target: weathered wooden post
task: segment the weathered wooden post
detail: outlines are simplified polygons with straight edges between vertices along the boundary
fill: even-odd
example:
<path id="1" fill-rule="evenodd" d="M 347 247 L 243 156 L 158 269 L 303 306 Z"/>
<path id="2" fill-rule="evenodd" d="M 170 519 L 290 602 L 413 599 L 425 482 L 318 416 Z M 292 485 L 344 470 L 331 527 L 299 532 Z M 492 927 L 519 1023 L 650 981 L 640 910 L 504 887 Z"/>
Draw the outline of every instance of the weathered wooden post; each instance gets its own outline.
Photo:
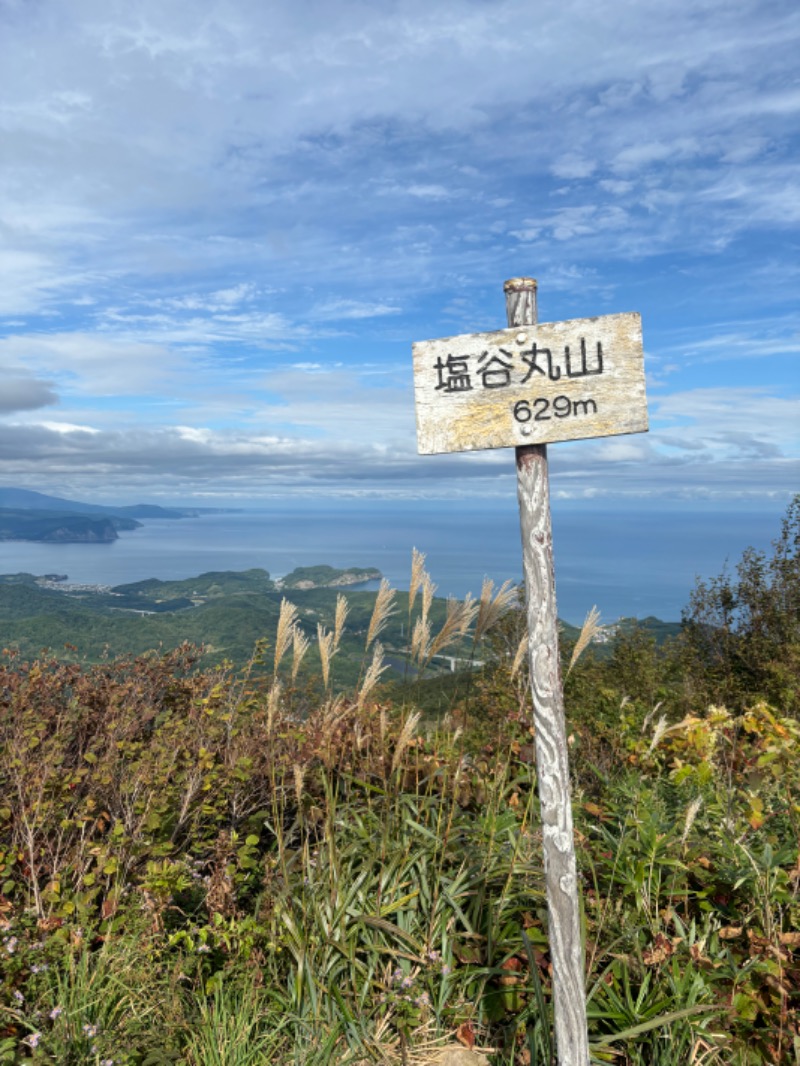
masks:
<path id="1" fill-rule="evenodd" d="M 580 935 L 579 903 L 569 780 L 568 753 L 559 655 L 546 442 L 648 430 L 640 317 L 634 313 L 537 325 L 536 280 L 518 277 L 505 283 L 508 328 L 494 333 L 469 335 L 413 344 L 418 450 L 422 454 L 515 446 L 526 594 L 529 660 L 534 712 L 537 777 L 541 811 L 550 949 L 553 966 L 554 1025 L 560 1066 L 589 1066 L 583 953 Z"/>
<path id="2" fill-rule="evenodd" d="M 548 930 L 553 971 L 554 1026 L 560 1063 L 589 1066 L 588 1034 L 586 1012 L 584 958 L 581 940 L 577 873 L 571 804 L 567 739 L 560 663 L 546 443 L 516 447 L 517 482 L 526 595 L 529 669 L 533 697 L 537 780 L 542 822 L 544 867 L 548 910 Z M 537 326 L 536 280 L 521 278 L 505 282 L 508 327 Z"/>

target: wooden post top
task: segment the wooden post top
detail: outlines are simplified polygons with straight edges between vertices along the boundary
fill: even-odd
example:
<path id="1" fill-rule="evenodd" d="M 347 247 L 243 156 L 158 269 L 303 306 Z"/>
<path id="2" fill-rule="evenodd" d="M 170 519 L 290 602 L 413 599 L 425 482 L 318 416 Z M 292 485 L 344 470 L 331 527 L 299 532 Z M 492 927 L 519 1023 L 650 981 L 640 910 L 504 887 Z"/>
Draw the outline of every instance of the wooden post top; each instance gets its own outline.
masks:
<path id="1" fill-rule="evenodd" d="M 538 286 L 537 280 L 529 277 L 518 277 L 509 279 L 504 282 L 504 293 L 526 291 L 536 291 Z"/>

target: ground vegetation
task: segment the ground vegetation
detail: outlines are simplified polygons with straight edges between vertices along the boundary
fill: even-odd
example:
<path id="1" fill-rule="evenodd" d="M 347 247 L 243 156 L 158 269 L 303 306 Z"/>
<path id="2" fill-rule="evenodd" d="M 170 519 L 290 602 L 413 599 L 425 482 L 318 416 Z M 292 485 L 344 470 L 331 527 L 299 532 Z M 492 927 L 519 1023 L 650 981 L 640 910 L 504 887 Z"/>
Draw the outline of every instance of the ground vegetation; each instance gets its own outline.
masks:
<path id="1" fill-rule="evenodd" d="M 485 586 L 479 599 L 447 604 L 434 619 L 432 583 L 415 553 L 410 592 L 401 598 L 384 584 L 366 613 L 338 592 L 330 620 L 311 631 L 301 604 L 280 600 L 274 639 L 258 648 L 250 666 L 201 666 L 193 646 L 88 664 L 8 653 L 0 669 L 0 1063 L 114 1066 L 375 1063 L 421 1066 L 452 1041 L 484 1052 L 494 1066 L 555 1066 L 550 1009 L 552 992 L 523 619 L 515 589 Z M 594 1063 L 751 1066 L 800 1062 L 800 717 L 798 713 L 797 500 L 770 555 L 746 553 L 735 575 L 697 587 L 681 636 L 660 644 L 648 633 L 626 626 L 611 644 L 593 642 L 597 617 L 563 647 L 592 1057 Z M 409 674 L 384 686 L 385 634 L 402 618 L 409 641 Z M 453 645 L 483 665 L 445 679 L 424 676 L 433 657 Z M 357 678 L 344 692 L 333 682 L 351 622 L 363 647 Z"/>

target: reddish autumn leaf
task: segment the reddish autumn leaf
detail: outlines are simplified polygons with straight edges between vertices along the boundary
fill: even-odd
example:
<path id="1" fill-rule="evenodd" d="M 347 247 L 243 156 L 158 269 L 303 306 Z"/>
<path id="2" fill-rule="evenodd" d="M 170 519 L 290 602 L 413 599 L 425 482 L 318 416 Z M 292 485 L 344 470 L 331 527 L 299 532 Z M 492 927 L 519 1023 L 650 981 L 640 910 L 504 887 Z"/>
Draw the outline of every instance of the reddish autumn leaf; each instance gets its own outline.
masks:
<path id="1" fill-rule="evenodd" d="M 505 972 L 499 979 L 499 985 L 506 987 L 516 985 L 520 980 L 519 974 L 523 968 L 523 962 L 518 958 L 513 956 L 501 963 L 501 969 Z"/>
<path id="2" fill-rule="evenodd" d="M 456 1032 L 456 1039 L 464 1046 L 470 1049 L 474 1048 L 475 1044 L 475 1037 L 474 1030 L 470 1022 L 465 1022 L 460 1025 Z"/>

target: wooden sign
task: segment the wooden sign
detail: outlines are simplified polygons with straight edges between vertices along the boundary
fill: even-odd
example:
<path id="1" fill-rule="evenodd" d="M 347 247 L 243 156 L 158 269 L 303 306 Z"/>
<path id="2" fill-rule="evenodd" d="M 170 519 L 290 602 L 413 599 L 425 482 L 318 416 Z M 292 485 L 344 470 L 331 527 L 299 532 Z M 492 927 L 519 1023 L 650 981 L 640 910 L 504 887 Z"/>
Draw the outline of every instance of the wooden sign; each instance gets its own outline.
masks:
<path id="1" fill-rule="evenodd" d="M 413 344 L 414 372 L 419 453 L 430 454 L 515 446 L 525 582 L 528 644 L 550 949 L 553 969 L 553 1015 L 559 1066 L 590 1066 L 580 906 L 569 783 L 568 746 L 561 675 L 550 513 L 547 443 L 646 431 L 648 427 L 640 317 L 636 312 L 538 325 L 536 279 L 526 277 L 510 279 L 504 284 L 508 329 Z"/>
<path id="2" fill-rule="evenodd" d="M 519 327 L 415 343 L 413 349 L 418 448 L 420 455 L 527 445 L 648 431 L 640 314 L 620 314 Z"/>

